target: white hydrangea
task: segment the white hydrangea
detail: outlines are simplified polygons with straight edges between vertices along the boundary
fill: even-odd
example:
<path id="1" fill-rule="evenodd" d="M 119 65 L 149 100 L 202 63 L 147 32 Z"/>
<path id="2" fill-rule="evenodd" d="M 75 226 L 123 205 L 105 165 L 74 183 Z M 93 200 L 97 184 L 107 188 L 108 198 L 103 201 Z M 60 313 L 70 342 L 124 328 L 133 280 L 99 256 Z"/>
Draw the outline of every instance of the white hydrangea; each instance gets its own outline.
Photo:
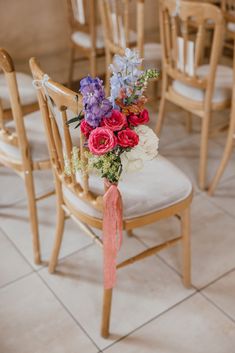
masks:
<path id="1" fill-rule="evenodd" d="M 123 172 L 133 172 L 141 169 L 144 165 L 144 161 L 151 160 L 157 156 L 158 152 L 159 139 L 152 129 L 145 125 L 140 125 L 135 128 L 136 133 L 139 135 L 139 142 L 137 146 L 133 148 L 130 152 L 126 152 L 122 154 L 121 159 L 123 167 Z"/>

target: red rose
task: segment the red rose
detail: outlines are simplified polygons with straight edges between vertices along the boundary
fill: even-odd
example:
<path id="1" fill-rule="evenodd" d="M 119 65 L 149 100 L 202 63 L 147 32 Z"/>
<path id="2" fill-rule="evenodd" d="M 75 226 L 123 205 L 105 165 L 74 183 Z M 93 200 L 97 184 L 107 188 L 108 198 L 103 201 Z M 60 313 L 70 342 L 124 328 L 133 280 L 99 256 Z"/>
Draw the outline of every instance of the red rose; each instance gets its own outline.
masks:
<path id="1" fill-rule="evenodd" d="M 90 133 L 88 141 L 88 145 L 89 149 L 93 154 L 97 155 L 101 155 L 111 150 L 115 147 L 117 143 L 117 139 L 113 132 L 113 131 L 108 128 L 104 127 L 99 127 L 97 128 L 96 128 Z"/>
<path id="2" fill-rule="evenodd" d="M 145 124 L 149 122 L 149 115 L 147 110 L 145 109 L 138 115 L 136 115 L 132 114 L 128 116 L 128 120 L 131 125 L 136 126 L 140 125 L 141 124 Z"/>
<path id="3" fill-rule="evenodd" d="M 137 145 L 139 141 L 139 137 L 135 131 L 130 129 L 131 128 L 128 128 L 124 130 L 118 132 L 118 144 L 122 147 L 133 147 Z"/>
<path id="4" fill-rule="evenodd" d="M 80 125 L 81 132 L 87 137 L 85 138 L 88 138 L 90 134 L 90 133 L 94 128 L 90 125 L 87 123 L 85 119 L 83 119 Z"/>
<path id="5" fill-rule="evenodd" d="M 104 118 L 102 122 L 102 125 L 112 130 L 113 131 L 117 131 L 121 130 L 125 125 L 126 127 L 127 121 L 126 116 L 119 111 L 117 110 L 113 110 L 111 116 L 107 118 Z"/>

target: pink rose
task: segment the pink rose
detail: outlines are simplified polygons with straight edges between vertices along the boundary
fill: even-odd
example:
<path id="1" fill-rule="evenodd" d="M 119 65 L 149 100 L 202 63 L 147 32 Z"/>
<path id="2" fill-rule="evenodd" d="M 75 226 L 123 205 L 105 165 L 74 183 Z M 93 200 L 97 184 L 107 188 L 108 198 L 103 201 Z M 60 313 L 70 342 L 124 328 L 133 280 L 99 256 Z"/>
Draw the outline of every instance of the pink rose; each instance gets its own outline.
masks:
<path id="1" fill-rule="evenodd" d="M 89 149 L 93 154 L 97 155 L 101 155 L 111 150 L 115 147 L 117 143 L 117 139 L 113 132 L 113 131 L 108 128 L 104 127 L 99 127 L 97 128 L 96 128 L 90 133 L 88 141 L 88 145 Z"/>
<path id="2" fill-rule="evenodd" d="M 111 116 L 107 118 L 104 118 L 102 122 L 102 125 L 114 131 L 118 131 L 122 129 L 125 125 L 126 127 L 127 121 L 126 116 L 119 111 L 117 110 L 113 110 Z"/>
<path id="3" fill-rule="evenodd" d="M 130 129 L 131 128 L 128 128 L 124 130 L 118 132 L 118 144 L 122 147 L 133 147 L 137 145 L 139 141 L 139 137 L 135 131 Z"/>
<path id="4" fill-rule="evenodd" d="M 87 123 L 85 119 L 83 119 L 80 125 L 81 132 L 87 137 L 85 138 L 88 138 L 90 134 L 90 133 L 94 128 L 90 125 Z"/>
<path id="5" fill-rule="evenodd" d="M 140 125 L 141 124 L 145 124 L 149 122 L 149 115 L 147 110 L 145 109 L 138 115 L 136 115 L 132 114 L 128 116 L 128 120 L 131 125 L 136 126 Z"/>

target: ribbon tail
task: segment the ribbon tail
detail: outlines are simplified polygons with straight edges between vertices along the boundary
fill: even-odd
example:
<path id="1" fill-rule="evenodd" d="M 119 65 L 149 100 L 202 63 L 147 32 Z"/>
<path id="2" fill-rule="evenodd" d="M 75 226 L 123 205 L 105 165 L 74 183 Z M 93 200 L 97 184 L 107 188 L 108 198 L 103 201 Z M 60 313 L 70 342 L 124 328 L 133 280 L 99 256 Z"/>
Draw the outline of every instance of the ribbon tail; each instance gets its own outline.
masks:
<path id="1" fill-rule="evenodd" d="M 104 285 L 105 289 L 109 289 L 114 287 L 116 283 L 116 264 L 117 254 L 122 242 L 122 200 L 121 195 L 116 185 L 111 185 L 106 192 L 104 196 L 104 202 L 103 225 L 103 238 L 104 260 Z"/>

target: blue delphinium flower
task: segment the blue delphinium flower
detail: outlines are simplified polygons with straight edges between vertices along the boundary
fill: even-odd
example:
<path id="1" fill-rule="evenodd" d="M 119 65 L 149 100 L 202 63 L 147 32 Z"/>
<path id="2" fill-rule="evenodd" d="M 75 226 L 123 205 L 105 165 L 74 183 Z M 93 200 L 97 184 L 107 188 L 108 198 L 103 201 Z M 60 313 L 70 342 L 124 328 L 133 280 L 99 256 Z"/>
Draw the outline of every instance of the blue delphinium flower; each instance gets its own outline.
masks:
<path id="1" fill-rule="evenodd" d="M 141 90 L 136 89 L 136 83 L 139 78 L 144 72 L 138 69 L 142 62 L 142 59 L 140 59 L 137 51 L 127 48 L 125 51 L 125 56 L 115 55 L 114 57 L 113 64 L 109 66 L 113 74 L 110 80 L 110 86 L 111 94 L 110 99 L 115 107 L 115 100 L 120 97 L 120 92 L 127 98 L 133 94 L 133 90 L 135 89 L 135 95 L 136 99 L 143 94 Z"/>
<path id="2" fill-rule="evenodd" d="M 113 108 L 111 101 L 105 98 L 105 94 L 102 80 L 98 78 L 94 79 L 88 76 L 80 81 L 80 91 L 83 96 L 83 101 L 85 116 L 86 121 L 92 126 L 95 127 L 99 126 L 101 119 L 109 116 Z"/>

